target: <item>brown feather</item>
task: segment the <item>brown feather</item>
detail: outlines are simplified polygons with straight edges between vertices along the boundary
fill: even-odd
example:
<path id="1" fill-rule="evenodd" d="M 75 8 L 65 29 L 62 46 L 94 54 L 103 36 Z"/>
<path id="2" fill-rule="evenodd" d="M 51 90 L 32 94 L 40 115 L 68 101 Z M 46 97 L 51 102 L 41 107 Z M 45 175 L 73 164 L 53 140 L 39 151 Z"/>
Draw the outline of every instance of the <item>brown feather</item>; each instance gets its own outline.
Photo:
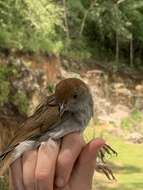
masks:
<path id="1" fill-rule="evenodd" d="M 22 123 L 19 129 L 19 130 L 16 131 L 16 133 L 10 143 L 8 147 L 11 147 L 11 149 L 21 142 L 30 138 L 36 136 L 42 132 L 42 133 L 46 131 L 47 131 L 47 129 L 57 122 L 59 120 L 60 120 L 59 114 L 59 110 L 58 106 L 51 106 L 47 103 L 49 103 L 49 96 L 46 103 L 41 105 L 38 109 L 39 110 L 36 110 L 34 114 L 27 119 L 24 123 Z"/>
<path id="2" fill-rule="evenodd" d="M 10 152 L 6 155 L 5 159 L 0 161 L 0 176 L 4 175 L 5 171 L 7 171 L 7 170 L 13 161 L 12 152 Z"/>
<path id="3" fill-rule="evenodd" d="M 32 138 L 30 137 L 35 137 L 38 135 L 43 133 L 47 131 L 47 129 L 57 122 L 60 121 L 59 110 L 58 106 L 54 105 L 56 106 L 51 105 L 51 99 L 53 102 L 53 95 L 52 98 L 52 100 L 50 95 L 50 97 L 47 97 L 46 101 L 38 107 L 33 115 L 26 119 L 26 121 L 22 123 L 18 130 L 16 132 L 12 140 L 10 141 L 9 146 L 6 147 L 5 152 L 4 150 L 0 156 L 0 174 L 3 174 L 12 162 L 13 161 L 12 156 L 12 151 L 17 145 L 23 141 Z"/>

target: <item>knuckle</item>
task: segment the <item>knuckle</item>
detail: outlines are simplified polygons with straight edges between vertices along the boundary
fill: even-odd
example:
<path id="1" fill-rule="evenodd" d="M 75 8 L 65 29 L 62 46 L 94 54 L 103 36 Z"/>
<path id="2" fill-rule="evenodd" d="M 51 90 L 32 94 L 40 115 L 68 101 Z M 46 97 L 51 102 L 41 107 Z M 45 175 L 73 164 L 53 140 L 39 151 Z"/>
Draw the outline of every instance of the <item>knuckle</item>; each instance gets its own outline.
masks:
<path id="1" fill-rule="evenodd" d="M 70 167 L 75 161 L 79 154 L 81 150 L 84 145 L 84 141 L 82 137 L 79 136 L 81 135 L 75 134 L 74 134 L 71 139 L 71 142 L 68 141 L 68 144 L 66 141 L 66 147 L 63 148 L 59 155 L 57 160 L 57 164 L 58 168 L 62 169 L 62 170 L 70 168 Z"/>
<path id="2" fill-rule="evenodd" d="M 58 158 L 57 163 L 57 171 L 61 173 L 68 173 L 68 172 L 73 164 L 74 160 L 74 157 L 71 152 L 64 152 L 66 153 L 62 155 Z"/>
<path id="3" fill-rule="evenodd" d="M 48 174 L 45 172 L 37 172 L 39 173 L 35 173 L 35 177 L 36 181 L 44 181 L 48 179 Z"/>
<path id="4" fill-rule="evenodd" d="M 79 146 L 77 147 L 82 146 L 85 144 L 83 137 L 78 133 L 73 133 L 71 134 L 69 135 L 71 136 L 67 136 L 68 141 L 74 149 L 75 146 Z"/>
<path id="5" fill-rule="evenodd" d="M 73 138 L 73 142 L 79 146 L 83 146 L 85 143 L 83 137 L 81 135 L 77 135 Z"/>
<path id="6" fill-rule="evenodd" d="M 69 155 L 69 154 L 65 155 L 65 158 L 63 159 L 62 158 L 59 158 L 58 163 L 57 163 L 60 167 L 62 167 L 62 168 L 68 168 L 71 165 L 71 162 L 72 162 L 72 155 L 71 154 Z M 67 156 L 67 157 L 66 156 Z M 65 158 L 66 158 L 66 159 Z"/>

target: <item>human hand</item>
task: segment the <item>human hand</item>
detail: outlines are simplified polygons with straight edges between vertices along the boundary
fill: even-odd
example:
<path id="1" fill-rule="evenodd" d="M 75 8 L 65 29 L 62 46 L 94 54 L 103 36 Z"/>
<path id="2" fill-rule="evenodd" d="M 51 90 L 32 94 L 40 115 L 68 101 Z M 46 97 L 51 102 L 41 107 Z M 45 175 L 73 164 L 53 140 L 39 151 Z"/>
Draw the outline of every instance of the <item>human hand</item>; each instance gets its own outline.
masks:
<path id="1" fill-rule="evenodd" d="M 11 167 L 11 175 L 12 189 L 15 190 L 58 190 L 80 190 L 78 189 L 87 190 L 91 190 L 92 179 L 94 171 L 96 160 L 97 153 L 100 148 L 104 145 L 104 141 L 99 139 L 91 141 L 89 144 L 85 145 L 83 138 L 77 133 L 73 133 L 64 137 L 62 142 L 61 149 L 60 147 L 60 143 L 57 143 L 51 140 L 42 144 L 38 150 L 32 150 L 27 152 L 20 158 L 13 163 Z"/>

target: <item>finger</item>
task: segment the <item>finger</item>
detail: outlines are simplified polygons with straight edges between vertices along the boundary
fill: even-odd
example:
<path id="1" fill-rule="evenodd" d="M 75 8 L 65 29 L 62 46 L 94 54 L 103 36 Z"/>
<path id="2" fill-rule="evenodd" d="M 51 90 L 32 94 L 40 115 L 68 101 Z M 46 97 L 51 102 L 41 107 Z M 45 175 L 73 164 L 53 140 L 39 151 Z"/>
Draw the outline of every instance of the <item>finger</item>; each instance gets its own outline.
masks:
<path id="1" fill-rule="evenodd" d="M 70 177 L 71 172 L 74 164 L 84 145 L 85 144 L 83 139 L 79 133 L 71 133 L 63 138 L 63 140 L 60 152 L 57 160 L 56 173 L 56 178 L 55 182 L 57 187 L 61 187 L 65 186 L 65 185 L 68 181 Z"/>
<path id="2" fill-rule="evenodd" d="M 20 190 L 18 189 L 23 190 L 24 190 L 23 179 L 22 173 L 22 169 L 21 158 L 19 158 L 11 165 L 10 169 L 11 183 L 10 185 L 13 187 L 10 189 L 16 190 Z"/>
<path id="3" fill-rule="evenodd" d="M 37 150 L 31 150 L 26 152 L 25 152 L 23 156 L 22 157 L 23 173 L 23 181 L 25 189 L 26 190 L 34 190 L 35 188 L 35 170 L 36 166 L 37 158 L 38 153 Z"/>
<path id="4" fill-rule="evenodd" d="M 55 173 L 55 168 L 57 157 L 59 150 L 59 143 L 56 142 L 50 139 L 46 142 L 43 142 L 40 147 L 38 152 L 38 156 L 36 170 L 35 176 L 37 183 L 37 188 L 40 189 L 45 190 L 50 189 L 48 190 L 53 190 L 54 179 Z"/>
<path id="5" fill-rule="evenodd" d="M 82 151 L 78 160 L 74 171 L 72 175 L 72 181 L 71 181 L 73 189 L 75 190 L 79 189 L 79 183 L 80 185 L 80 189 L 85 190 L 91 189 L 92 181 L 93 176 L 96 162 L 96 158 L 97 158 L 98 151 L 105 143 L 104 141 L 100 139 L 95 139 L 97 140 L 93 140 L 89 143 L 86 146 Z"/>

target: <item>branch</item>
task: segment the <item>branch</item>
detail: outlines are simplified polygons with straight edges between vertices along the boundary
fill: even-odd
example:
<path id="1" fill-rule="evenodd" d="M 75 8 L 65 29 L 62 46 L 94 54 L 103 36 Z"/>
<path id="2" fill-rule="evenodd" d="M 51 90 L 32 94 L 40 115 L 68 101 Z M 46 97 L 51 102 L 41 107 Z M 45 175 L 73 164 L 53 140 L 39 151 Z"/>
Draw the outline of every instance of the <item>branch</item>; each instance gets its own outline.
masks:
<path id="1" fill-rule="evenodd" d="M 68 10 L 67 12 L 66 0 L 63 0 L 64 12 L 64 18 L 66 31 L 66 35 L 68 40 L 70 39 L 69 30 L 68 22 L 67 15 Z"/>
<path id="2" fill-rule="evenodd" d="M 79 37 L 81 37 L 82 34 L 84 29 L 86 20 L 88 15 L 90 11 L 93 7 L 95 3 L 95 1 L 91 1 L 91 3 L 89 7 L 85 12 L 84 17 L 83 15 L 83 20 L 82 20 L 80 29 L 79 33 Z"/>

